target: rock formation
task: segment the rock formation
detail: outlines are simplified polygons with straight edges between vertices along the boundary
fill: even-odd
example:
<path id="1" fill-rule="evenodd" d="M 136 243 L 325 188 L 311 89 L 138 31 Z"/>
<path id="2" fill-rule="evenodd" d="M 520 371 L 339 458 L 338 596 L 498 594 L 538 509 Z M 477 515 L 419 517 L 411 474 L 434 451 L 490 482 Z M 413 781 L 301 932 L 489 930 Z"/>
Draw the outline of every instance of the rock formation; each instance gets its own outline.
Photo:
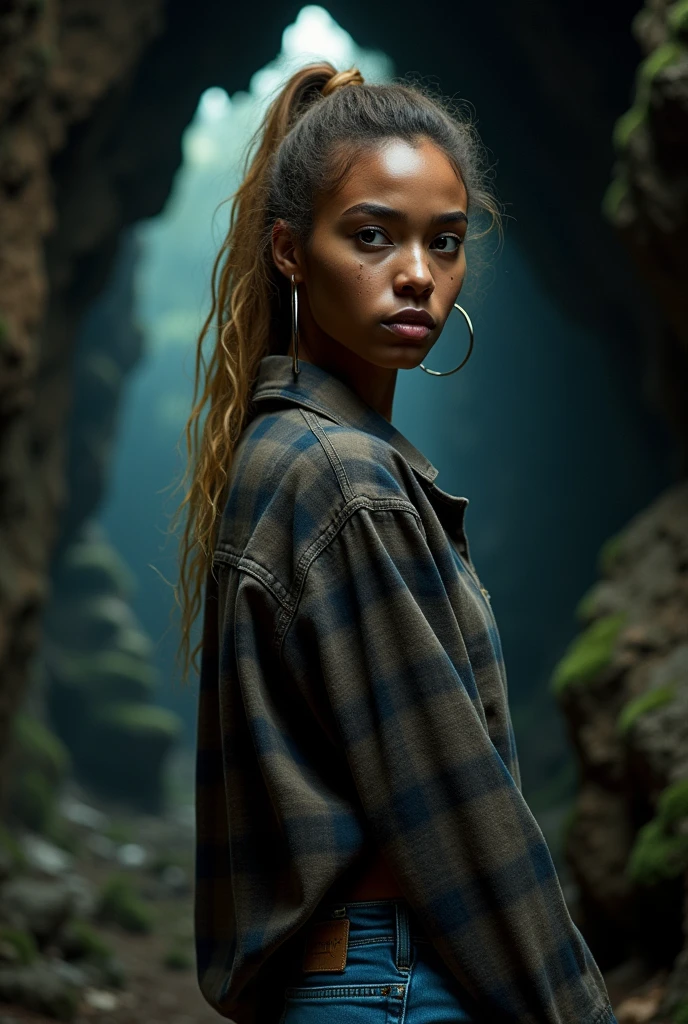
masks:
<path id="1" fill-rule="evenodd" d="M 0 541 L 0 751 L 5 751 L 12 716 L 21 700 L 40 635 L 40 617 L 49 588 L 47 571 L 65 499 L 63 452 L 65 420 L 70 401 L 71 349 L 75 327 L 89 299 L 95 295 L 111 262 L 107 250 L 97 260 L 94 248 L 121 226 L 121 209 L 112 167 L 100 174 L 93 169 L 86 189 L 76 167 L 63 165 L 60 174 L 71 176 L 78 209 L 65 203 L 69 190 L 56 188 L 57 159 L 75 148 L 80 128 L 108 103 L 114 103 L 152 38 L 162 29 L 160 0 L 107 4 L 26 0 L 10 0 L 0 11 L 0 343 L 0 471 L 2 498 Z"/>
<path id="2" fill-rule="evenodd" d="M 688 483 L 681 481 L 658 498 L 606 543 L 600 554 L 601 579 L 581 601 L 578 612 L 586 627 L 558 665 L 553 682 L 577 756 L 581 782 L 574 813 L 568 824 L 565 851 L 580 893 L 581 923 L 601 959 L 610 965 L 632 955 L 651 968 L 671 970 L 656 1007 L 659 1020 L 688 1021 Z M 634 30 L 646 54 L 638 70 L 633 105 L 618 121 L 613 135 L 618 158 L 603 206 L 655 295 L 661 316 L 655 333 L 658 352 L 655 387 L 679 443 L 679 473 L 684 478 L 688 467 L 688 405 L 686 401 L 688 373 L 688 4 L 650 0 L 634 20 Z"/>

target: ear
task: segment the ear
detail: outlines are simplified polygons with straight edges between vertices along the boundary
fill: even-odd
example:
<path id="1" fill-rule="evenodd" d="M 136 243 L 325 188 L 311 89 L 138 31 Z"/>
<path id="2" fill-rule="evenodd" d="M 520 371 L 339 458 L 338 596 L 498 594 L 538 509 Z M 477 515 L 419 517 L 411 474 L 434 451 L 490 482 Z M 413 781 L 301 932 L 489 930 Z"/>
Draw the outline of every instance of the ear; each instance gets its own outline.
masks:
<path id="1" fill-rule="evenodd" d="M 290 280 L 293 274 L 297 284 L 303 281 L 303 275 L 302 258 L 300 246 L 293 238 L 290 228 L 283 219 L 279 219 L 274 222 L 272 233 L 272 249 L 273 261 L 281 273 Z"/>

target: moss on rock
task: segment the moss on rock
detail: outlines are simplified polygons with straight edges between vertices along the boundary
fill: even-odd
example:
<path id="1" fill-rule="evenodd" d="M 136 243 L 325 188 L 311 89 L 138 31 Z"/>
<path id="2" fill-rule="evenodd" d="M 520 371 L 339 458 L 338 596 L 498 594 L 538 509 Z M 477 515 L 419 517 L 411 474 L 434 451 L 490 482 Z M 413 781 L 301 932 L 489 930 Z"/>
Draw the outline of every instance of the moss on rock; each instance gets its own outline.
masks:
<path id="1" fill-rule="evenodd" d="M 629 193 L 628 184 L 624 176 L 619 175 L 610 182 L 604 194 L 601 205 L 601 211 L 606 220 L 615 225 L 620 217 L 624 204 L 628 205 Z"/>
<path id="2" fill-rule="evenodd" d="M 6 949 L 11 959 L 21 964 L 30 964 L 38 958 L 38 948 L 35 937 L 30 932 L 7 925 L 0 925 L 0 959 L 3 959 L 2 952 L 2 946 Z"/>
<path id="3" fill-rule="evenodd" d="M 154 650 L 154 646 L 151 640 L 142 630 L 137 627 L 128 627 L 119 632 L 115 646 L 118 652 L 127 655 L 138 658 L 143 661 L 147 661 L 153 656 Z"/>
<path id="4" fill-rule="evenodd" d="M 138 736 L 146 736 L 152 738 L 163 737 L 176 740 L 181 730 L 181 719 L 173 712 L 157 705 L 126 702 L 112 702 L 98 709 L 97 716 L 100 722 L 110 727 Z"/>
<path id="5" fill-rule="evenodd" d="M 113 842 L 117 844 L 135 843 L 136 835 L 133 827 L 125 821 L 114 820 L 103 830 L 103 834 Z"/>
<path id="6" fill-rule="evenodd" d="M 13 812 L 17 819 L 28 828 L 40 833 L 44 834 L 52 828 L 55 816 L 55 791 L 43 774 L 35 768 L 30 768 L 19 773 L 13 784 L 13 797 L 12 806 Z"/>
<path id="7" fill-rule="evenodd" d="M 631 136 L 646 122 L 652 84 L 656 76 L 666 68 L 675 64 L 686 56 L 685 42 L 688 38 L 688 0 L 682 0 L 668 8 L 667 23 L 670 39 L 656 48 L 639 64 L 636 74 L 634 99 L 630 108 L 617 119 L 613 128 L 612 139 L 615 150 L 622 155 L 627 149 Z M 618 180 L 611 183 L 603 200 L 603 211 L 612 223 L 626 189 L 625 183 Z M 650 16 L 644 8 L 636 16 L 638 31 L 642 33 L 642 22 Z"/>
<path id="8" fill-rule="evenodd" d="M 162 960 L 163 966 L 170 970 L 187 970 L 192 968 L 194 961 L 189 951 L 176 940 L 166 950 L 163 955 Z"/>
<path id="9" fill-rule="evenodd" d="M 667 67 L 677 63 L 685 52 L 684 48 L 677 41 L 673 40 L 660 45 L 646 57 L 638 66 L 636 78 L 636 102 L 640 104 L 647 103 L 652 82 L 657 75 Z"/>
<path id="10" fill-rule="evenodd" d="M 64 659 L 60 681 L 64 686 L 78 688 L 80 699 L 99 704 L 114 701 L 149 701 L 157 685 L 157 673 L 152 665 L 133 654 L 116 650 L 105 650 L 100 652 L 72 655 Z"/>
<path id="11" fill-rule="evenodd" d="M 82 959 L 100 966 L 106 966 L 114 954 L 112 947 L 95 930 L 87 921 L 78 918 L 74 918 L 68 922 L 64 930 L 61 942 L 62 949 L 68 959 Z"/>
<path id="12" fill-rule="evenodd" d="M 552 680 L 552 688 L 555 694 L 560 694 L 568 685 L 585 683 L 596 677 L 611 661 L 617 637 L 626 619 L 625 613 L 617 613 L 602 617 L 593 623 L 569 645 L 563 657 L 555 669 Z"/>
<path id="13" fill-rule="evenodd" d="M 688 0 L 677 0 L 677 2 L 672 3 L 667 12 L 667 26 L 673 39 L 679 41 L 688 42 Z"/>
<path id="14" fill-rule="evenodd" d="M 145 934 L 153 931 L 154 919 L 151 910 L 144 903 L 137 894 L 130 879 L 122 875 L 112 875 L 104 884 L 99 894 L 96 913 L 98 919 L 103 922 L 117 924 L 128 932 Z"/>
<path id="15" fill-rule="evenodd" d="M 620 712 L 617 722 L 617 728 L 620 734 L 625 735 L 641 715 L 664 706 L 672 701 L 676 694 L 676 683 L 658 687 L 636 697 L 629 701 Z"/>
<path id="16" fill-rule="evenodd" d="M 587 624 L 594 618 L 594 614 L 597 601 L 596 592 L 596 586 L 592 586 L 581 598 L 575 608 L 575 616 L 578 621 L 583 624 Z"/>
<path id="17" fill-rule="evenodd" d="M 56 803 L 59 790 L 71 767 L 71 759 L 65 744 L 39 720 L 21 712 L 14 717 L 12 728 L 14 744 L 10 791 L 10 807 L 13 818 L 29 828 L 46 835 L 54 835 L 59 829 L 59 822 L 56 812 Z"/>
<path id="18" fill-rule="evenodd" d="M 38 719 L 21 712 L 15 716 L 13 723 L 14 738 L 18 748 L 19 755 L 23 761 L 29 763 L 42 773 L 48 781 L 58 785 L 65 778 L 70 768 L 70 758 L 68 750 L 61 740 Z"/>
<path id="19" fill-rule="evenodd" d="M 627 872 L 632 881 L 649 887 L 678 877 L 688 868 L 688 835 L 676 831 L 676 825 L 688 817 L 688 780 L 680 780 L 665 789 L 659 797 L 657 816 L 640 829 L 627 865 Z"/>
<path id="20" fill-rule="evenodd" d="M 26 867 L 26 857 L 21 847 L 13 835 L 4 825 L 0 824 L 0 850 L 5 855 L 4 859 L 8 864 L 10 871 Z"/>
<path id="21" fill-rule="evenodd" d="M 157 673 L 153 666 L 133 654 L 107 650 L 100 652 L 64 655 L 60 660 L 59 673 L 54 676 L 48 695 L 48 706 L 52 718 L 71 751 L 76 773 L 80 779 L 96 785 L 103 770 L 107 771 L 108 745 L 111 741 L 110 730 L 104 739 L 98 718 L 102 708 L 121 701 L 146 703 L 150 701 L 157 684 Z"/>
<path id="22" fill-rule="evenodd" d="M 660 796 L 658 803 L 658 816 L 667 830 L 673 828 L 682 820 L 688 818 L 688 778 L 676 782 L 666 788 Z"/>
<path id="23" fill-rule="evenodd" d="M 681 1000 L 676 1006 L 673 1012 L 671 1020 L 672 1020 L 672 1024 L 688 1024 L 688 1000 Z"/>
<path id="24" fill-rule="evenodd" d="M 602 576 L 609 576 L 613 571 L 617 563 L 622 552 L 624 540 L 624 531 L 620 531 L 606 539 L 599 550 L 598 559 L 598 570 Z"/>
<path id="25" fill-rule="evenodd" d="M 646 106 L 635 102 L 628 110 L 617 119 L 614 125 L 612 133 L 612 140 L 614 147 L 617 152 L 624 152 L 627 146 L 631 136 L 638 128 L 646 122 L 647 113 Z"/>
<path id="26" fill-rule="evenodd" d="M 170 710 L 150 704 L 141 704 L 120 701 L 108 703 L 94 710 L 91 733 L 91 746 L 82 768 L 101 791 L 118 799 L 125 799 L 151 813 L 159 813 L 164 803 L 163 765 L 168 753 L 181 734 L 183 726 L 181 718 Z"/>
<path id="27" fill-rule="evenodd" d="M 654 818 L 640 829 L 629 858 L 627 869 L 628 876 L 634 883 L 645 886 L 650 886 L 679 877 L 688 866 L 688 837 L 668 834 L 658 818 Z"/>

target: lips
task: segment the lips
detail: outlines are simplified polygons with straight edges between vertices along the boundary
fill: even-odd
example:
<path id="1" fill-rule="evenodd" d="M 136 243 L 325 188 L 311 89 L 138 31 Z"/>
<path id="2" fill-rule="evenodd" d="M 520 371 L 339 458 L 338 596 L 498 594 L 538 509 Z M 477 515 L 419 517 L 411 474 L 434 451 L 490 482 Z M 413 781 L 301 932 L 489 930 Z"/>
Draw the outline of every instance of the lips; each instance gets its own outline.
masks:
<path id="1" fill-rule="evenodd" d="M 419 325 L 431 329 L 435 327 L 435 320 L 426 310 L 422 310 L 411 307 L 408 307 L 401 310 L 382 321 L 386 325 L 397 324 L 402 324 Z"/>

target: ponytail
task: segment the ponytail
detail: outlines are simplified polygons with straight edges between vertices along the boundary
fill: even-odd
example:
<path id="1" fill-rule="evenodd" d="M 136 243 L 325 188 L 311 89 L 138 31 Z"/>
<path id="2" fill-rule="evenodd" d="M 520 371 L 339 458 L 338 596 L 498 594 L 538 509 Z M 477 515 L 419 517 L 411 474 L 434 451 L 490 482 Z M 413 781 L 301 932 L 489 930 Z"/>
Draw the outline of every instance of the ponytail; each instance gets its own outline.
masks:
<path id="1" fill-rule="evenodd" d="M 486 209 L 499 227 L 498 205 L 483 184 L 484 152 L 471 124 L 457 119 L 438 99 L 425 94 L 420 87 L 401 84 L 369 85 L 355 67 L 338 72 L 329 62 L 306 66 L 292 75 L 270 105 L 247 148 L 241 184 L 231 199 L 229 230 L 215 260 L 211 277 L 212 306 L 197 340 L 192 411 L 184 430 L 188 462 L 178 489 L 191 477 L 190 487 L 170 523 L 173 531 L 185 507 L 189 507 L 180 543 L 179 581 L 173 592 L 182 613 L 180 646 L 183 683 L 203 642 L 190 651 L 191 628 L 202 607 L 201 591 L 210 567 L 235 447 L 249 413 L 251 388 L 264 355 L 288 350 L 286 280 L 276 269 L 271 258 L 272 224 L 283 217 L 296 237 L 306 243 L 312 231 L 314 196 L 338 186 L 362 147 L 382 138 L 399 137 L 412 141 L 424 135 L 443 149 L 462 177 L 471 207 Z M 201 348 L 213 320 L 215 342 L 208 365 Z M 202 414 L 207 404 L 207 414 L 200 434 Z"/>
<path id="2" fill-rule="evenodd" d="M 191 650 L 191 628 L 201 609 L 201 591 L 211 561 L 234 450 L 248 414 L 250 387 L 262 358 L 269 350 L 271 318 L 271 273 L 267 261 L 269 237 L 262 236 L 256 245 L 256 225 L 264 221 L 270 167 L 276 151 L 299 116 L 338 75 L 334 67 L 327 63 L 305 67 L 293 75 L 269 106 L 247 149 L 242 183 L 232 197 L 228 232 L 214 262 L 211 277 L 211 307 L 197 340 L 192 410 L 183 433 L 187 452 L 187 467 L 176 491 L 191 479 L 190 486 L 171 520 L 170 528 L 173 532 L 184 509 L 189 506 L 180 542 L 179 579 L 174 589 L 175 599 L 181 610 L 181 641 L 177 656 L 181 658 L 182 681 L 187 682 L 190 667 L 199 670 L 194 661 L 202 643 Z M 216 342 L 207 366 L 202 349 L 204 340 L 214 320 Z M 199 437 L 203 412 L 207 405 L 207 414 Z"/>

